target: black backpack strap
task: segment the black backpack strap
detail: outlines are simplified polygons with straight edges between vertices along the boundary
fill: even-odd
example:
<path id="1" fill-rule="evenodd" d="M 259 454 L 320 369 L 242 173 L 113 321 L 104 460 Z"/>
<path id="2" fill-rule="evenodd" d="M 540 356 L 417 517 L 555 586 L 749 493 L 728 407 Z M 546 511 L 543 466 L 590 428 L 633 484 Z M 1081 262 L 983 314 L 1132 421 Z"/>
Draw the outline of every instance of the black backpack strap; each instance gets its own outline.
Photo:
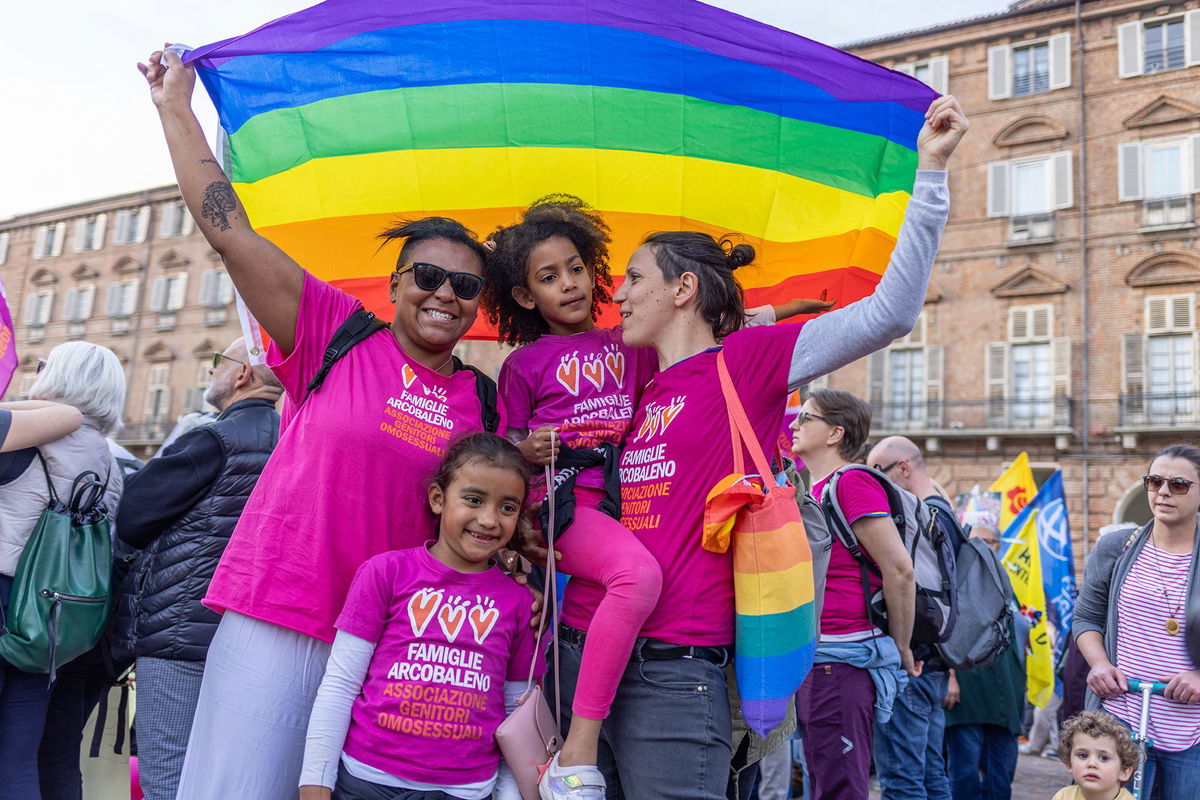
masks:
<path id="1" fill-rule="evenodd" d="M 60 502 L 54 488 L 51 476 L 49 472 L 47 463 L 39 449 L 37 451 L 37 456 L 42 466 L 46 481 L 50 500 L 53 505 L 58 505 Z"/>
<path id="2" fill-rule="evenodd" d="M 311 394 L 322 385 L 328 373 L 335 363 L 345 356 L 347 352 L 359 343 L 380 330 L 387 328 L 387 324 L 380 320 L 372 313 L 360 308 L 350 315 L 336 330 L 323 354 L 322 365 L 306 387 L 305 394 L 299 405 L 303 405 Z"/>
<path id="3" fill-rule="evenodd" d="M 599 504 L 598 510 L 619 521 L 621 512 L 619 469 L 619 453 L 615 445 L 603 442 L 597 448 L 575 449 L 561 444 L 556 461 L 557 470 L 553 486 L 546 489 L 554 493 L 555 515 L 555 529 L 553 533 L 555 538 L 561 536 L 573 521 L 575 504 L 574 490 L 578 476 L 587 468 L 601 466 L 604 474 L 605 496 Z M 549 503 L 543 503 L 540 519 L 543 530 L 549 528 Z"/>
<path id="4" fill-rule="evenodd" d="M 496 382 L 474 366 L 465 364 L 455 356 L 453 356 L 454 371 L 469 370 L 475 374 L 476 392 L 480 405 L 482 423 L 486 432 L 497 433 L 500 420 L 498 408 L 498 392 Z"/>

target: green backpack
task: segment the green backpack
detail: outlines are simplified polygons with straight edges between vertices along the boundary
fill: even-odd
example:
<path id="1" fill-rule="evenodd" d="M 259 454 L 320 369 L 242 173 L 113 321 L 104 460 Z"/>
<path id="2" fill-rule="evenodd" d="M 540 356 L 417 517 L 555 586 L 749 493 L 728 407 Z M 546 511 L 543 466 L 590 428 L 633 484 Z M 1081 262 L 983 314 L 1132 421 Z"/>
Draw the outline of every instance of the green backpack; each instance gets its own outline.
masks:
<path id="1" fill-rule="evenodd" d="M 0 618 L 0 657 L 15 667 L 29 673 L 48 673 L 53 684 L 57 668 L 95 647 L 108 623 L 111 609 L 110 577 L 112 554 L 108 510 L 103 500 L 108 481 L 101 482 L 98 472 L 84 471 L 73 482 L 69 503 L 63 504 L 55 492 L 46 462 L 38 452 L 46 477 L 50 501 L 38 520 L 20 556 L 14 576 L 6 618 Z"/>

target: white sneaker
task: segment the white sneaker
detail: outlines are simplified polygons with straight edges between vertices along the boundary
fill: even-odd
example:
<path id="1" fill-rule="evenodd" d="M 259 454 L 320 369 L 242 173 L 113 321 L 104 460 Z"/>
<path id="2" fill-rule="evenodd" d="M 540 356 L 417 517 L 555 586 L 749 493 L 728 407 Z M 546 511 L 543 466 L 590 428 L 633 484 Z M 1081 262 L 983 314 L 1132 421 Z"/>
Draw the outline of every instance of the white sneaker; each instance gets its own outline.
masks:
<path id="1" fill-rule="evenodd" d="M 561 767 L 559 763 L 559 755 L 555 754 L 538 783 L 540 800 L 605 800 L 606 783 L 602 774 L 595 765 L 588 765 Z"/>

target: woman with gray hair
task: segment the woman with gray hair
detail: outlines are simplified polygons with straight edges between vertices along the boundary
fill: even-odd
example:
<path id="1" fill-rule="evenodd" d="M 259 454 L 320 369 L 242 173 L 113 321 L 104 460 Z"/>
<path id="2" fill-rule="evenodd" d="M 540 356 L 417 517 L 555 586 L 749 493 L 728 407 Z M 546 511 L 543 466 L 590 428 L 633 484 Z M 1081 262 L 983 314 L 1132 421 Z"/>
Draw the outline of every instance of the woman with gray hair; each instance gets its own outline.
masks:
<path id="1" fill-rule="evenodd" d="M 126 394 L 125 376 L 119 360 L 109 349 L 86 342 L 69 342 L 54 348 L 46 361 L 42 362 L 28 401 L 0 405 L 0 610 L 6 613 L 14 575 L 23 550 L 39 518 L 50 501 L 50 484 L 58 497 L 68 497 L 76 475 L 94 470 L 108 484 L 103 498 L 111 518 L 115 513 L 123 486 L 123 476 L 110 451 L 105 437 L 118 428 Z M 4 776 L 4 795 L 39 800 L 38 750 L 50 696 L 46 676 L 22 672 L 0 658 L 0 775 Z"/>

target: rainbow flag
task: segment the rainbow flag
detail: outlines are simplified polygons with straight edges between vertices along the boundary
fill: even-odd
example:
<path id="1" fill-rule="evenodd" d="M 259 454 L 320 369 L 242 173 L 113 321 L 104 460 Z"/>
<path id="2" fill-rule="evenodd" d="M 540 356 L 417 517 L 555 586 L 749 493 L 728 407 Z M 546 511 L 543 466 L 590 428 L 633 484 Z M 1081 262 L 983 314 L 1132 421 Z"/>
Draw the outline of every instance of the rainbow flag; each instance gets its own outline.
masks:
<path id="1" fill-rule="evenodd" d="M 818 295 L 824 290 L 842 306 L 871 292 L 888 262 L 916 174 L 915 140 L 934 92 L 918 81 L 825 45 L 695 1 L 637 2 L 630 0 L 462 0 L 452 3 L 429 0 L 329 0 L 241 35 L 188 52 L 216 106 L 228 145 L 228 173 L 255 227 L 317 276 L 348 290 L 388 318 L 387 278 L 396 253 L 377 253 L 375 235 L 397 216 L 445 215 L 459 219 L 481 235 L 513 221 L 528 203 L 550 192 L 573 192 L 603 212 L 614 232 L 612 263 L 619 277 L 630 254 L 649 231 L 682 229 L 739 233 L 759 250 L 760 259 L 738 273 L 752 305 Z"/>
<path id="2" fill-rule="evenodd" d="M 13 325 L 2 280 L 0 280 L 0 398 L 4 395 L 18 366 L 18 360 L 15 345 Z"/>

